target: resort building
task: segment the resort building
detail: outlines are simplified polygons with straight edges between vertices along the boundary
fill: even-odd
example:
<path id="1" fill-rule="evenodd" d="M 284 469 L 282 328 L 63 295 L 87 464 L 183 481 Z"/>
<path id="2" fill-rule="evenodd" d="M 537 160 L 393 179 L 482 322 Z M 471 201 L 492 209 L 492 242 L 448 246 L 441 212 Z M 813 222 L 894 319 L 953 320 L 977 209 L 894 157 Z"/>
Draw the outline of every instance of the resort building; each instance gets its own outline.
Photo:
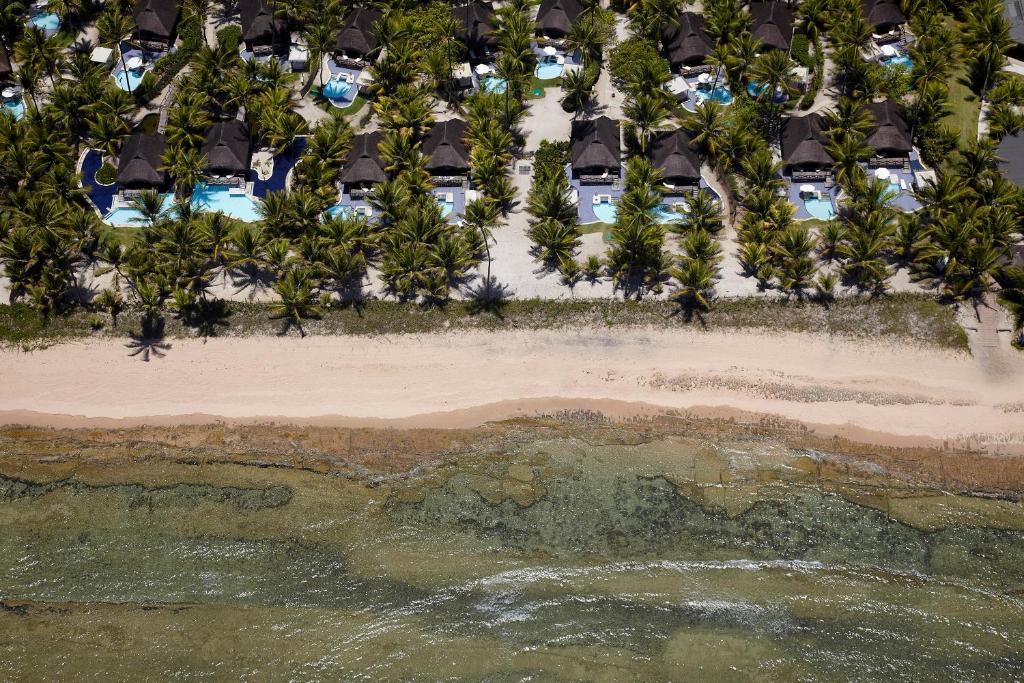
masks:
<path id="1" fill-rule="evenodd" d="M 752 21 L 750 29 L 753 37 L 761 42 L 763 48 L 785 51 L 789 50 L 794 30 L 793 12 L 785 2 L 750 2 L 749 9 Z"/>
<path id="2" fill-rule="evenodd" d="M 898 0 L 862 0 L 862 7 L 865 19 L 872 27 L 875 34 L 887 34 L 903 26 L 906 22 L 906 18 L 901 9 Z"/>
<path id="3" fill-rule="evenodd" d="M 345 16 L 334 45 L 335 61 L 340 64 L 348 63 L 357 66 L 365 65 L 378 48 L 379 43 L 375 30 L 375 25 L 382 15 L 379 10 L 368 7 L 359 7 L 349 11 Z"/>
<path id="4" fill-rule="evenodd" d="M 209 177 L 210 184 L 244 186 L 247 179 L 251 158 L 251 142 L 249 130 L 244 122 L 233 119 L 215 123 L 207 129 L 206 138 L 201 148 L 201 152 L 207 161 L 204 170 Z"/>
<path id="5" fill-rule="evenodd" d="M 464 185 L 468 183 L 469 163 L 469 151 L 464 142 L 468 126 L 464 120 L 457 119 L 434 123 L 423 142 L 421 151 L 429 157 L 425 166 L 431 175 L 434 185 L 441 186 Z"/>
<path id="6" fill-rule="evenodd" d="M 473 2 L 453 9 L 454 16 L 462 24 L 455 37 L 466 47 L 471 60 L 481 60 L 487 58 L 497 49 L 498 41 L 494 31 L 496 27 L 496 20 L 493 9 L 489 4 L 481 2 Z"/>
<path id="7" fill-rule="evenodd" d="M 1015 135 L 1007 135 L 1000 142 L 996 151 L 997 155 L 1000 159 L 999 167 L 1007 179 L 1019 186 L 1024 187 L 1024 134 L 1019 133 Z"/>
<path id="8" fill-rule="evenodd" d="M 1010 38 L 1014 41 L 1014 45 L 1008 52 L 1008 56 L 1015 58 L 1019 60 L 1024 60 L 1024 0 L 1004 0 L 1003 5 L 1004 16 L 1010 25 Z"/>
<path id="9" fill-rule="evenodd" d="M 874 167 L 904 166 L 909 164 L 909 156 L 913 148 L 912 139 L 908 123 L 900 112 L 896 103 L 890 100 L 868 103 L 867 108 L 876 125 L 867 134 L 866 142 L 873 151 L 875 156 L 869 161 L 869 166 Z"/>
<path id="10" fill-rule="evenodd" d="M 816 112 L 798 117 L 788 117 L 783 120 L 781 131 L 781 153 L 785 172 L 790 175 L 793 181 L 820 180 L 827 178 L 835 162 L 827 148 L 828 138 L 824 135 L 827 128 L 824 117 Z"/>
<path id="11" fill-rule="evenodd" d="M 247 50 L 257 55 L 268 54 L 275 52 L 275 45 L 279 48 L 286 48 L 289 42 L 287 35 L 287 23 L 281 18 L 275 18 L 271 7 L 266 4 L 265 0 L 240 0 L 239 7 L 243 37 Z"/>
<path id="12" fill-rule="evenodd" d="M 176 29 L 180 13 L 176 0 L 138 0 L 134 10 L 134 17 L 137 38 L 143 47 L 152 49 L 165 50 L 173 43 L 176 35 Z"/>
<path id="13" fill-rule="evenodd" d="M 353 197 L 362 197 L 369 193 L 375 183 L 387 181 L 387 175 L 382 161 L 379 154 L 378 146 L 383 136 L 379 131 L 355 135 L 353 139 L 351 149 L 344 162 L 340 180 L 342 184 L 343 193 Z"/>
<path id="14" fill-rule="evenodd" d="M 0 82 L 10 81 L 14 73 L 12 67 L 10 59 L 6 49 L 1 43 L 0 45 Z"/>
<path id="15" fill-rule="evenodd" d="M 536 35 L 540 38 L 544 38 L 561 41 L 567 36 L 582 10 L 579 0 L 542 0 L 538 11 L 536 23 Z"/>
<path id="16" fill-rule="evenodd" d="M 713 46 L 705 31 L 703 15 L 692 12 L 681 12 L 675 22 L 667 26 L 662 35 L 662 43 L 665 56 L 674 72 L 693 73 L 700 70 L 709 71 L 713 68 L 705 64 L 705 58 L 712 52 Z"/>
<path id="17" fill-rule="evenodd" d="M 166 148 L 166 142 L 163 134 L 132 134 L 124 140 L 119 158 L 116 181 L 119 190 L 125 195 L 133 195 L 145 190 L 163 190 L 167 185 L 168 179 L 162 158 Z"/>
<path id="18" fill-rule="evenodd" d="M 653 166 L 661 171 L 662 181 L 668 195 L 683 194 L 697 191 L 700 183 L 700 160 L 692 147 L 690 135 L 684 129 L 659 133 L 652 138 L 650 155 Z"/>
<path id="19" fill-rule="evenodd" d="M 571 159 L 572 177 L 580 180 L 581 184 L 606 184 L 619 180 L 621 165 L 621 136 L 619 122 L 608 117 L 602 116 L 592 120 L 577 120 L 572 122 L 570 138 L 571 146 Z"/>

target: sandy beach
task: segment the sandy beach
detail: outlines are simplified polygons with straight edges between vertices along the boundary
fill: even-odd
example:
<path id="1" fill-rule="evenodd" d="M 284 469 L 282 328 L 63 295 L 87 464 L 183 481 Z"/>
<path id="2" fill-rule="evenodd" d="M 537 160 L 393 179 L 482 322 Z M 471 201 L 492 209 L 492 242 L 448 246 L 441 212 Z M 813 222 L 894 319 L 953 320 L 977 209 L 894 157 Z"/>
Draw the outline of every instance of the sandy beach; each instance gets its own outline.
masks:
<path id="1" fill-rule="evenodd" d="M 691 415 L 754 421 L 769 417 L 803 423 L 815 432 L 885 445 L 966 447 L 1007 454 L 1024 453 L 1024 363 L 1012 357 L 997 367 L 966 354 L 887 343 L 831 339 L 803 334 L 713 333 L 619 329 L 415 335 L 381 337 L 233 338 L 170 341 L 146 361 L 123 341 L 109 340 L 61 345 L 38 351 L 0 350 L 4 390 L 0 394 L 0 423 L 105 427 L 226 421 L 409 427 L 469 427 L 497 419 L 570 410 L 591 410 L 622 418 L 684 412 Z"/>

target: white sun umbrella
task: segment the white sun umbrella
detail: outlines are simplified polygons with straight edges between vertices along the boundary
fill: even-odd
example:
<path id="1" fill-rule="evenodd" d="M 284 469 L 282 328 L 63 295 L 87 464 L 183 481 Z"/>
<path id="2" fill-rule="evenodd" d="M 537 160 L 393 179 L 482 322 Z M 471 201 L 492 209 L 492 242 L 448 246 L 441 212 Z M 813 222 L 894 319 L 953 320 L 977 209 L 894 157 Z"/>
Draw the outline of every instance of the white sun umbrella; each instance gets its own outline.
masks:
<path id="1" fill-rule="evenodd" d="M 801 193 L 810 193 L 816 190 L 815 189 L 814 185 L 808 184 L 804 184 L 799 187 Z"/>
<path id="2" fill-rule="evenodd" d="M 698 77 L 698 81 L 701 83 L 705 83 L 709 81 L 710 81 L 710 74 L 709 74 L 705 72 L 701 73 Z"/>
<path id="3" fill-rule="evenodd" d="M 2 90 L 2 97 L 7 98 L 11 98 L 15 96 L 15 92 L 13 88 L 8 87 Z"/>
<path id="4" fill-rule="evenodd" d="M 549 56 L 555 56 L 557 53 L 557 48 L 551 45 L 549 45 L 544 47 L 544 53 Z"/>
<path id="5" fill-rule="evenodd" d="M 141 58 L 137 56 L 133 56 L 126 61 L 126 66 L 130 69 L 134 70 L 139 68 L 144 64 Z"/>
<path id="6" fill-rule="evenodd" d="M 890 172 L 888 168 L 881 167 L 874 170 L 874 176 L 879 179 L 888 179 L 890 176 Z"/>
<path id="7" fill-rule="evenodd" d="M 891 44 L 886 44 L 881 47 L 881 52 L 883 56 L 887 57 L 891 57 L 897 55 L 896 49 Z"/>
<path id="8" fill-rule="evenodd" d="M 475 68 L 475 72 L 479 75 L 485 75 L 491 72 L 490 67 L 486 64 L 480 63 Z"/>

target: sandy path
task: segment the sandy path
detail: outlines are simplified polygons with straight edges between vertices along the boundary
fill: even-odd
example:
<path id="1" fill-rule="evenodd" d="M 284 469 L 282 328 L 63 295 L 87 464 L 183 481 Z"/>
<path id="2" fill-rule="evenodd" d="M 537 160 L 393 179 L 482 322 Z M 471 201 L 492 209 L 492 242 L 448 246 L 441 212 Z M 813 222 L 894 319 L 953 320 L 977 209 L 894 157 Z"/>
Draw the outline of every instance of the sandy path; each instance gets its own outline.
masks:
<path id="1" fill-rule="evenodd" d="M 61 420 L 48 414 L 155 422 L 207 420 L 210 415 L 231 418 L 385 418 L 438 426 L 461 426 L 512 415 L 561 409 L 595 408 L 616 414 L 646 413 L 667 409 L 691 409 L 719 415 L 731 411 L 766 413 L 812 424 L 820 431 L 852 436 L 869 432 L 914 438 L 922 443 L 967 442 L 1003 452 L 1024 452 L 1024 359 L 998 377 L 986 376 L 978 362 L 964 354 L 862 342 L 837 341 L 809 335 L 762 335 L 619 329 L 607 331 L 546 331 L 376 337 L 251 338 L 171 341 L 163 356 L 144 362 L 121 342 L 107 341 L 65 345 L 31 353 L 0 351 L 0 421 L 80 425 L 81 419 Z"/>

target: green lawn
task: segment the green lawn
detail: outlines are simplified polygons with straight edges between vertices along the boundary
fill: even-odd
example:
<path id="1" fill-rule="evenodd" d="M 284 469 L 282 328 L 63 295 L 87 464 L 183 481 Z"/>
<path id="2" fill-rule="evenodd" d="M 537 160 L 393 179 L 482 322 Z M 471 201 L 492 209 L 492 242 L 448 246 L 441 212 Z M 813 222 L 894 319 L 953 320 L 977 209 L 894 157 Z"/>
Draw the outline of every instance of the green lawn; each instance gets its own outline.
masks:
<path id="1" fill-rule="evenodd" d="M 977 140 L 978 121 L 980 110 L 980 103 L 977 97 L 966 84 L 967 80 L 966 67 L 960 67 L 954 73 L 949 85 L 949 100 L 952 111 L 944 122 L 960 131 L 961 143 Z"/>

